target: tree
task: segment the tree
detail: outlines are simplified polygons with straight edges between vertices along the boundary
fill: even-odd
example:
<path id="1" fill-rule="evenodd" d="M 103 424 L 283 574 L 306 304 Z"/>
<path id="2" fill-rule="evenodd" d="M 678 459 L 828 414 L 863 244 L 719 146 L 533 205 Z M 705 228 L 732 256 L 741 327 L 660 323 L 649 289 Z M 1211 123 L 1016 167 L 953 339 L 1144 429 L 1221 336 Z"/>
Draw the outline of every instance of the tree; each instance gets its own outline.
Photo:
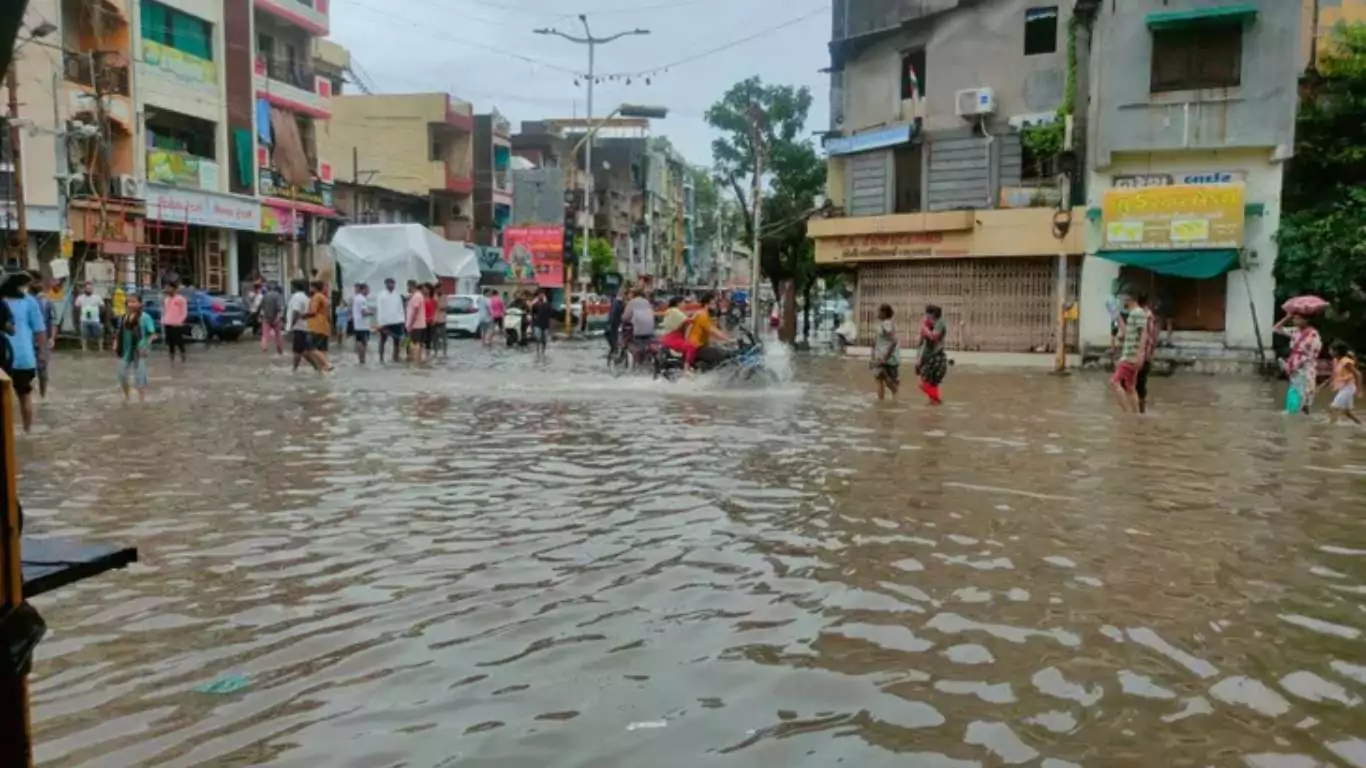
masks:
<path id="1" fill-rule="evenodd" d="M 1366 190 L 1359 185 L 1366 176 L 1366 24 L 1339 25 L 1331 46 L 1316 67 L 1306 74 L 1297 124 L 1295 156 L 1288 169 L 1283 192 L 1283 214 L 1278 238 L 1279 252 L 1275 267 L 1278 297 L 1281 301 L 1294 295 L 1317 294 L 1333 303 L 1335 310 L 1325 331 L 1344 336 L 1358 345 L 1366 341 Z"/>
<path id="2" fill-rule="evenodd" d="M 815 279 L 814 250 L 806 235 L 806 221 L 824 190 L 825 168 L 804 130 L 812 100 L 809 89 L 782 85 L 765 86 L 757 76 L 735 84 L 705 113 L 709 124 L 723 134 L 712 142 L 716 170 L 730 185 L 738 201 L 747 242 L 752 242 L 754 234 L 752 207 L 755 149 L 750 113 L 756 113 L 764 146 L 764 177 L 758 181 L 763 193 L 763 208 L 761 269 L 784 304 L 780 338 L 791 343 L 795 337 L 795 304 L 783 287 L 791 280 L 794 291 L 808 294 Z"/>
<path id="3" fill-rule="evenodd" d="M 615 251 L 610 241 L 606 239 L 594 237 L 589 242 L 589 260 L 588 267 L 590 279 L 593 285 L 600 286 L 605 276 L 616 269 L 616 258 Z M 583 247 L 583 234 L 575 237 L 574 251 L 575 255 L 581 255 Z"/>

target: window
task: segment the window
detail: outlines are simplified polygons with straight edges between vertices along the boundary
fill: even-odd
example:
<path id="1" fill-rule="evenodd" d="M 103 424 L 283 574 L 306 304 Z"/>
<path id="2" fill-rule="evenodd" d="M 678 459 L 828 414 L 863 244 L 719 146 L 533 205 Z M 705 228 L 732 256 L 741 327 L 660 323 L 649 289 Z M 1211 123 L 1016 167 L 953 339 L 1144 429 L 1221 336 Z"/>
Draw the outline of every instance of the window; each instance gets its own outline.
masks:
<path id="1" fill-rule="evenodd" d="M 153 110 L 149 108 L 145 124 L 148 150 L 164 150 L 191 155 L 211 160 L 216 159 L 216 127 L 214 123 L 178 113 L 162 110 Z"/>
<path id="2" fill-rule="evenodd" d="M 922 179 L 922 146 L 918 144 L 908 144 L 897 147 L 893 153 L 895 193 L 894 213 L 914 213 L 922 211 L 921 185 Z"/>
<path id="3" fill-rule="evenodd" d="M 1241 81 L 1242 28 L 1240 24 L 1207 24 L 1193 27 L 1159 30 L 1153 31 L 1153 44 L 1150 89 L 1152 93 L 1196 89 L 1237 87 Z"/>
<path id="4" fill-rule="evenodd" d="M 142 35 L 144 39 L 166 46 L 203 60 L 213 61 L 213 26 L 207 21 L 151 0 L 142 0 Z"/>
<path id="5" fill-rule="evenodd" d="M 1026 11 L 1024 52 L 1026 56 L 1055 53 L 1057 49 L 1058 25 L 1058 6 L 1031 8 Z"/>
<path id="6" fill-rule="evenodd" d="M 926 91 L 926 70 L 927 58 L 925 49 L 917 49 L 903 53 L 901 61 L 901 97 L 903 101 L 915 98 L 924 98 Z"/>

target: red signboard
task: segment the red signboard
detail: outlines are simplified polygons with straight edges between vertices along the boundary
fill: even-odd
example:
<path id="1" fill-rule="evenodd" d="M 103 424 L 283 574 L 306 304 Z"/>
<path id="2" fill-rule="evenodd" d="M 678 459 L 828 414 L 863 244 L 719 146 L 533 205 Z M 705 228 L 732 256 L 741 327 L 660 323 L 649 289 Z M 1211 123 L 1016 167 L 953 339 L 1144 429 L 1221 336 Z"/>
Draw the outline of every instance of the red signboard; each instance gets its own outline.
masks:
<path id="1" fill-rule="evenodd" d="M 509 266 L 513 279 L 519 282 L 534 280 L 540 286 L 546 288 L 562 288 L 564 283 L 563 232 L 562 227 L 543 226 L 539 227 L 515 227 L 504 230 L 504 259 Z"/>

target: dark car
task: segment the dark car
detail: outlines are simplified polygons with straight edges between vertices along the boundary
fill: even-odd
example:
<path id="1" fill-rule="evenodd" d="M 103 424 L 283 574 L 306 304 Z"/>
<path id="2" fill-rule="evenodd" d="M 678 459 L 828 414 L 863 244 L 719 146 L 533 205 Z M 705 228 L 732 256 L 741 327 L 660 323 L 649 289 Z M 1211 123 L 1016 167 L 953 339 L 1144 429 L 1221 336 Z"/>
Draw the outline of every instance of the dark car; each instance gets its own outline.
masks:
<path id="1" fill-rule="evenodd" d="M 186 323 L 191 340 L 202 342 L 214 338 L 226 341 L 237 341 L 250 326 L 249 315 L 240 298 L 195 290 L 186 292 L 188 308 Z M 145 291 L 142 295 L 144 310 L 160 327 L 164 294 L 159 291 Z"/>

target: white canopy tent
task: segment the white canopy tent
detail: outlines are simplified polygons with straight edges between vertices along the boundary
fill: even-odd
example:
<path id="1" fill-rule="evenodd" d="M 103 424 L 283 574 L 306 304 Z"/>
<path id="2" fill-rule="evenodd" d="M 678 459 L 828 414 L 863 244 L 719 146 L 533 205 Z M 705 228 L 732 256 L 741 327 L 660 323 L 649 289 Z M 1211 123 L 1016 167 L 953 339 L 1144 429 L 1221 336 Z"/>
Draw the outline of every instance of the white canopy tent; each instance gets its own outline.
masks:
<path id="1" fill-rule="evenodd" d="M 448 241 L 418 223 L 403 224 L 347 225 L 338 230 L 331 245 L 347 289 L 359 282 L 364 282 L 377 291 L 386 279 L 393 278 L 401 288 L 410 280 L 421 283 L 438 282 L 440 278 L 453 278 L 456 282 L 456 293 L 473 293 L 477 291 L 480 273 L 476 251 L 463 243 Z"/>

